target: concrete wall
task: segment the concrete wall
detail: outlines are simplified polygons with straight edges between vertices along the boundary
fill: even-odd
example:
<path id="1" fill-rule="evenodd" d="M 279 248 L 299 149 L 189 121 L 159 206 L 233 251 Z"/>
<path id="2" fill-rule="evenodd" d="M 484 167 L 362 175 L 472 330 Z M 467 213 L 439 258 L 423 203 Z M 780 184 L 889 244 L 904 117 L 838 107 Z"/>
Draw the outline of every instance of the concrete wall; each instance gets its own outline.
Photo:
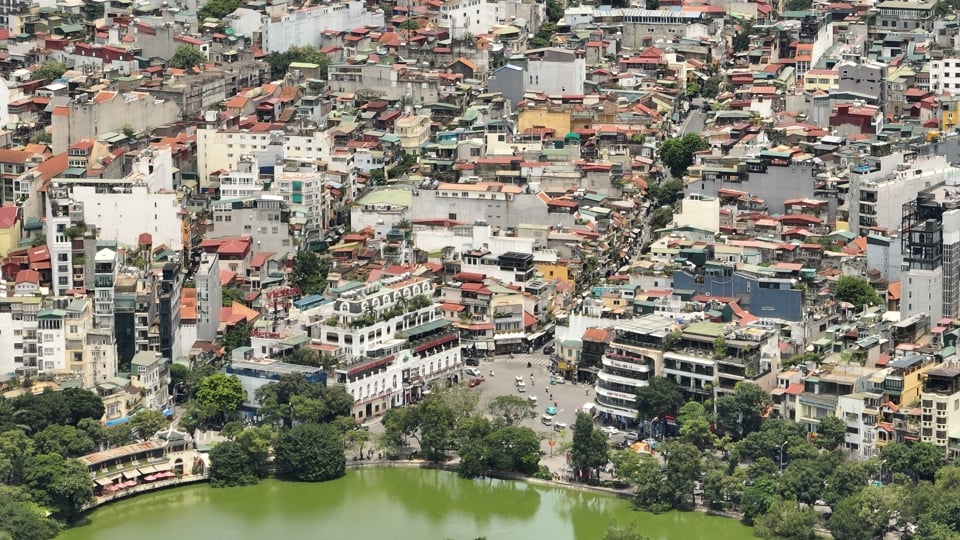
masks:
<path id="1" fill-rule="evenodd" d="M 516 194 L 512 201 L 476 199 L 439 199 L 434 196 L 434 191 L 422 190 L 413 199 L 413 204 L 410 210 L 410 220 L 448 218 L 452 215 L 456 215 L 453 219 L 471 224 L 482 219 L 493 227 L 516 227 L 522 223 L 526 224 L 570 227 L 574 225 L 576 220 L 572 214 L 548 213 L 545 205 L 533 194 Z"/>

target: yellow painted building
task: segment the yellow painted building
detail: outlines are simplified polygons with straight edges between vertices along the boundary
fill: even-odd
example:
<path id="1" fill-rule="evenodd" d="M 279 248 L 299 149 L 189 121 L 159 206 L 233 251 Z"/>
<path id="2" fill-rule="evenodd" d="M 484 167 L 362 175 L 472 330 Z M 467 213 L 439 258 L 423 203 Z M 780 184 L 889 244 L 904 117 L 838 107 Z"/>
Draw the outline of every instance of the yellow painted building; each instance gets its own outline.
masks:
<path id="1" fill-rule="evenodd" d="M 15 206 L 4 206 L 0 208 L 0 257 L 5 257 L 9 251 L 18 247 L 20 241 L 22 230 L 22 221 L 20 218 L 19 209 Z"/>
<path id="2" fill-rule="evenodd" d="M 960 97 L 956 96 L 940 96 L 940 128 L 941 132 L 945 132 L 953 130 L 960 122 Z"/>
<path id="3" fill-rule="evenodd" d="M 571 115 L 569 111 L 549 109 L 547 108 L 525 108 L 519 112 L 518 123 L 518 132 L 522 133 L 529 128 L 540 127 L 552 129 L 556 137 L 562 137 L 571 131 Z"/>
<path id="4" fill-rule="evenodd" d="M 570 268 L 569 261 L 565 259 L 559 259 L 555 261 L 534 261 L 534 265 L 541 276 L 548 281 L 558 280 L 566 284 L 571 286 L 575 284 L 575 280 L 570 274 Z"/>
<path id="5" fill-rule="evenodd" d="M 813 69 L 807 71 L 804 76 L 803 83 L 803 88 L 805 92 L 827 91 L 838 86 L 839 74 L 839 70 L 819 69 Z"/>

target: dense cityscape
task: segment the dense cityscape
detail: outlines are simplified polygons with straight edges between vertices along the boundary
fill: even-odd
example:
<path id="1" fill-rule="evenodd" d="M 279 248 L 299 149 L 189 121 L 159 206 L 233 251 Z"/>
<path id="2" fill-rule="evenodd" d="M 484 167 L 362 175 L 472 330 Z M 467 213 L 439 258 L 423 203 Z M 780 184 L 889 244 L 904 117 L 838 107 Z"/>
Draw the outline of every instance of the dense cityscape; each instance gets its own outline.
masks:
<path id="1" fill-rule="evenodd" d="M 531 535 L 575 539 L 711 538 L 711 523 L 740 521 L 731 537 L 960 540 L 960 108 L 960 4 L 954 0 L 780 1 L 647 0 L 637 4 L 545 0 L 294 1 L 0 0 L 0 539 L 33 540 L 110 533 L 97 512 L 148 492 L 314 483 L 321 489 L 395 468 L 428 469 L 467 486 L 514 486 L 629 503 L 630 514 L 593 509 L 590 518 Z M 409 537 L 526 538 L 509 525 L 497 530 L 484 514 L 464 529 L 440 522 Z M 704 530 L 655 528 L 664 514 L 704 516 Z"/>

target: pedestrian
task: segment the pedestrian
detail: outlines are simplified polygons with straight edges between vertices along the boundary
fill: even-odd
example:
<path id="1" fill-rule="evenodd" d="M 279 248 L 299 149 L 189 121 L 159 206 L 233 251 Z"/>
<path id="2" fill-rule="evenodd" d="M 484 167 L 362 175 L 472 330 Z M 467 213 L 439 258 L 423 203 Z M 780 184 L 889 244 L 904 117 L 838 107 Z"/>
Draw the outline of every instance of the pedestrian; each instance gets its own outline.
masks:
<path id="1" fill-rule="evenodd" d="M 585 390 L 585 395 L 589 395 L 589 388 L 588 388 L 586 389 Z"/>
<path id="2" fill-rule="evenodd" d="M 557 401 L 553 401 L 554 405 L 554 407 L 558 407 L 558 403 Z"/>

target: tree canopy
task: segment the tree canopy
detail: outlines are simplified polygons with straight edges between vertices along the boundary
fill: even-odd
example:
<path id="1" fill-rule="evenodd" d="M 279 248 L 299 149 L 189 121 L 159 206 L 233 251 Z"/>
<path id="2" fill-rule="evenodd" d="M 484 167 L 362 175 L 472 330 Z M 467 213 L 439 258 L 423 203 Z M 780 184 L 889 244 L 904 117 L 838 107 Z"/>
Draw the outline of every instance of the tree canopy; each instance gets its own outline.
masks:
<path id="1" fill-rule="evenodd" d="M 301 424 L 281 433 L 278 438 L 275 447 L 275 456 L 278 476 L 300 481 L 314 482 L 331 480 L 344 476 L 346 464 L 343 438 L 333 426 L 328 424 Z"/>
<path id="2" fill-rule="evenodd" d="M 52 60 L 44 63 L 32 73 L 31 78 L 33 80 L 53 81 L 61 77 L 68 69 L 67 65 L 59 61 Z"/>
<path id="3" fill-rule="evenodd" d="M 322 294 L 326 287 L 326 280 L 330 267 L 329 258 L 319 256 L 315 253 L 308 250 L 300 252 L 297 256 L 292 273 L 292 280 L 295 285 L 300 288 L 302 295 Z"/>
<path id="4" fill-rule="evenodd" d="M 168 63 L 170 67 L 180 69 L 188 69 L 205 64 L 208 58 L 200 50 L 188 45 L 184 45 L 177 48 L 173 56 L 169 59 Z"/>
<path id="5" fill-rule="evenodd" d="M 680 137 L 672 137 L 664 140 L 659 149 L 660 159 L 669 169 L 671 176 L 678 178 L 682 176 L 693 162 L 694 154 L 699 151 L 709 149 L 710 146 L 706 139 L 695 133 L 689 133 Z"/>
<path id="6" fill-rule="evenodd" d="M 226 16 L 242 6 L 242 0 L 210 0 L 198 9 L 198 18 L 201 23 L 208 18 L 222 19 Z"/>
<path id="7" fill-rule="evenodd" d="M 655 377 L 650 380 L 649 385 L 642 387 L 637 390 L 635 403 L 637 407 L 639 418 L 649 420 L 658 416 L 669 415 L 675 415 L 678 409 L 684 402 L 683 394 L 672 379 L 665 377 Z"/>
<path id="8" fill-rule="evenodd" d="M 837 300 L 841 302 L 847 302 L 853 305 L 857 309 L 861 309 L 866 306 L 870 306 L 879 305 L 882 301 L 881 297 L 865 278 L 854 276 L 843 276 L 838 280 L 834 295 Z"/>
<path id="9" fill-rule="evenodd" d="M 327 79 L 327 72 L 330 62 L 329 57 L 322 53 L 315 47 L 311 45 L 300 47 L 292 47 L 285 52 L 273 52 L 267 55 L 265 61 L 271 66 L 271 76 L 277 80 L 282 79 L 286 75 L 291 63 L 307 63 L 319 65 L 320 75 L 322 79 Z"/>

